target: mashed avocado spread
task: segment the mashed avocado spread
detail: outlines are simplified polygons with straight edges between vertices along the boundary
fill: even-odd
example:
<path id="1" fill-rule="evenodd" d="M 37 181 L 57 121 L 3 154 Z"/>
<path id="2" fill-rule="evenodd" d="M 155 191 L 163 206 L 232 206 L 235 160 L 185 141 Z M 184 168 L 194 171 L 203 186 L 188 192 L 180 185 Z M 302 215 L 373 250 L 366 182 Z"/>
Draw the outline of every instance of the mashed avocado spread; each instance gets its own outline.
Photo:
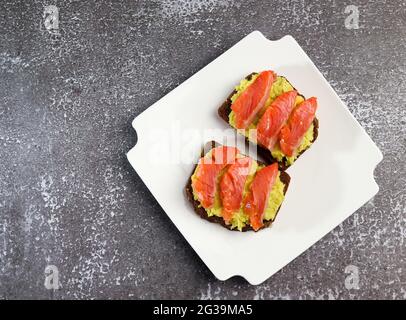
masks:
<path id="1" fill-rule="evenodd" d="M 270 221 L 274 219 L 278 210 L 284 199 L 284 188 L 285 186 L 280 179 L 278 173 L 278 176 L 270 194 L 267 206 L 264 215 L 264 220 Z M 237 228 L 240 232 L 247 225 L 249 225 L 249 216 L 246 214 L 241 206 L 238 211 L 234 212 L 231 222 L 231 229 Z M 209 217 L 213 216 L 222 217 L 222 205 L 219 192 L 219 188 L 217 188 L 214 203 L 211 208 L 205 209 Z M 248 193 L 256 172 L 264 167 L 263 165 L 258 165 L 257 161 L 253 161 L 250 171 L 245 183 L 243 194 L 243 200 Z M 217 186 L 218 186 L 221 179 L 227 168 L 227 166 L 219 175 L 217 178 Z M 195 179 L 197 168 L 198 166 L 192 176 L 192 181 Z M 198 200 L 198 197 L 193 190 L 193 195 L 195 200 Z M 208 152 L 205 157 L 211 157 L 211 152 Z"/>
<path id="2" fill-rule="evenodd" d="M 254 143 L 256 143 L 256 127 L 259 120 L 265 111 L 276 97 L 277 97 L 283 93 L 293 90 L 292 85 L 287 80 L 287 79 L 281 76 L 277 76 L 277 77 L 271 88 L 269 97 L 263 109 L 250 125 L 247 129 L 237 129 L 239 133 L 245 136 Z M 306 133 L 300 145 L 293 156 L 287 157 L 283 154 L 278 145 L 271 151 L 273 157 L 279 162 L 284 160 L 287 165 L 291 165 L 302 151 L 306 149 L 312 144 L 314 127 L 313 123 Z M 235 88 L 236 93 L 231 98 L 231 102 L 233 103 L 247 87 L 253 83 L 258 76 L 258 74 L 254 74 L 249 81 L 244 78 Z M 235 115 L 232 110 L 229 115 L 229 124 L 235 128 Z M 295 104 L 296 106 L 304 101 L 303 97 L 298 95 Z"/>

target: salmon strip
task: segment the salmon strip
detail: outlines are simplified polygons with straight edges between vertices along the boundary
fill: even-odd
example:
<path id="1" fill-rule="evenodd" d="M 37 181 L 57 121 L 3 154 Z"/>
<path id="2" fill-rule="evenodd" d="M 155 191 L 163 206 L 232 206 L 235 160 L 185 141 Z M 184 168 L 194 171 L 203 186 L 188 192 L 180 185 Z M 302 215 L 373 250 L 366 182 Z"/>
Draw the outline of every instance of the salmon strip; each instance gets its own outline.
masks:
<path id="1" fill-rule="evenodd" d="M 293 110 L 286 125 L 282 127 L 280 134 L 280 139 L 279 141 L 281 149 L 284 154 L 289 157 L 293 155 L 295 150 L 299 147 L 302 140 L 305 134 L 311 125 L 315 117 L 315 113 L 317 109 L 317 100 L 315 97 L 311 97 L 300 104 Z"/>
<path id="2" fill-rule="evenodd" d="M 267 109 L 261 118 L 258 124 L 257 129 L 257 141 L 262 145 L 270 150 L 272 150 L 276 142 L 277 142 L 279 133 L 281 129 L 286 123 L 293 108 L 294 108 L 295 102 L 297 95 L 297 91 L 293 90 L 282 94 L 275 99 Z"/>
<path id="3" fill-rule="evenodd" d="M 237 159 L 235 163 L 230 165 L 227 170 L 222 177 L 220 183 L 220 195 L 222 202 L 223 208 L 222 213 L 224 221 L 229 224 L 234 212 L 239 210 L 241 206 L 245 183 L 249 174 L 250 170 L 253 160 L 247 157 Z"/>
<path id="4" fill-rule="evenodd" d="M 251 124 L 254 119 L 256 115 L 264 106 L 269 96 L 271 87 L 276 78 L 276 74 L 272 71 L 262 71 L 250 86 L 247 87 L 234 102 L 231 107 L 235 114 L 235 122 L 236 128 L 241 129 L 245 129 Z"/>
<path id="5" fill-rule="evenodd" d="M 245 213 L 249 215 L 251 227 L 256 231 L 260 229 L 263 225 L 263 219 L 264 215 L 272 188 L 276 180 L 278 173 L 278 163 L 273 164 L 263 168 L 257 172 L 251 185 L 250 190 L 245 200 L 244 209 Z"/>
<path id="6" fill-rule="evenodd" d="M 224 146 L 220 146 L 212 149 L 211 153 L 211 157 L 202 157 L 199 161 L 194 177 L 192 180 L 192 187 L 202 206 L 207 209 L 213 206 L 217 189 L 217 179 L 220 173 L 226 166 L 235 162 L 236 157 L 239 152 L 237 148 Z"/>

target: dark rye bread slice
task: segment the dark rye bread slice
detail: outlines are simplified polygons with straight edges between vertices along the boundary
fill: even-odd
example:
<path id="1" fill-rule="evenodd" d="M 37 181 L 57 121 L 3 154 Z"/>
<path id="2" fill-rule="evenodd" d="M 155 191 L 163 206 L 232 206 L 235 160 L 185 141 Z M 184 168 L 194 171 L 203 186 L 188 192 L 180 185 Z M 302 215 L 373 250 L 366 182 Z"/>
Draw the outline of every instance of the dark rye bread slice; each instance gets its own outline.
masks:
<path id="1" fill-rule="evenodd" d="M 258 147 L 257 154 L 267 163 L 271 163 L 278 162 L 279 168 L 281 170 L 285 170 L 290 166 L 285 163 L 285 157 L 280 163 L 272 156 L 271 151 L 261 145 L 257 144 L 257 149 Z M 229 123 L 229 115 L 231 112 L 231 104 L 232 106 L 231 97 L 238 91 L 234 90 L 233 91 L 219 108 L 218 110 L 218 114 L 225 122 Z M 319 122 L 316 117 L 313 122 L 313 138 L 312 143 L 317 139 L 318 135 Z M 245 77 L 248 80 L 250 80 L 252 76 L 256 74 L 256 72 L 254 72 Z M 246 143 L 250 143 L 249 139 L 245 136 Z M 308 148 L 299 153 L 298 157 L 308 149 Z M 290 83 L 289 80 L 283 77 L 286 81 Z M 298 93 L 301 97 L 306 98 L 304 96 Z M 297 91 L 292 84 L 291 84 L 293 88 Z"/>
<path id="2" fill-rule="evenodd" d="M 209 217 L 205 209 L 201 206 L 199 201 L 194 199 L 192 186 L 192 182 L 191 178 L 198 164 L 196 164 L 189 178 L 185 187 L 185 191 L 187 199 L 189 200 L 193 207 L 195 212 L 202 218 L 213 223 L 217 223 L 221 225 L 227 229 L 233 231 L 240 231 L 236 228 L 231 230 L 231 225 L 227 225 L 222 217 L 213 216 Z M 280 171 L 280 178 L 281 182 L 285 185 L 283 191 L 286 195 L 291 178 L 285 171 Z M 205 156 L 205 151 L 220 145 L 220 144 L 214 141 L 211 141 L 206 144 L 201 153 L 201 157 Z M 283 201 L 280 207 L 279 207 L 273 220 L 264 221 L 264 226 L 257 231 L 270 226 L 275 219 L 280 209 L 283 204 Z M 246 225 L 242 230 L 243 232 L 248 231 L 255 231 L 250 225 Z M 266 164 L 257 160 L 258 164 L 266 165 Z"/>

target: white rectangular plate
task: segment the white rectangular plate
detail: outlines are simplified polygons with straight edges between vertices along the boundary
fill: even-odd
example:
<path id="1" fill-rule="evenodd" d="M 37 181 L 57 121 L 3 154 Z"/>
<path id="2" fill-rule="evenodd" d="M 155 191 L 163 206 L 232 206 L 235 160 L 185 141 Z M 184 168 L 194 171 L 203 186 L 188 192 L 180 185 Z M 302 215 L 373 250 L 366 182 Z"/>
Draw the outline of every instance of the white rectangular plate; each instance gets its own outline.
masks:
<path id="1" fill-rule="evenodd" d="M 378 192 L 378 187 L 373 178 L 374 167 L 382 160 L 382 154 L 295 40 L 290 35 L 274 42 L 269 40 L 256 30 L 249 35 L 134 119 L 133 126 L 138 136 L 137 144 L 127 155 L 131 164 L 169 217 L 204 262 L 218 279 L 223 280 L 238 274 L 254 285 L 260 284 L 311 246 L 353 213 Z M 217 109 L 240 80 L 251 72 L 271 69 L 284 76 L 306 97 L 317 96 L 319 105 L 317 115 L 320 123 L 319 136 L 313 146 L 301 156 L 288 171 L 292 179 L 284 202 L 273 226 L 256 233 L 252 232 L 241 233 L 229 231 L 219 225 L 207 222 L 196 215 L 192 207 L 185 197 L 184 188 L 204 143 L 211 139 L 222 142 L 227 124 L 217 116 Z M 203 130 L 216 128 L 220 130 L 208 133 Z M 197 129 L 202 135 L 196 134 Z"/>

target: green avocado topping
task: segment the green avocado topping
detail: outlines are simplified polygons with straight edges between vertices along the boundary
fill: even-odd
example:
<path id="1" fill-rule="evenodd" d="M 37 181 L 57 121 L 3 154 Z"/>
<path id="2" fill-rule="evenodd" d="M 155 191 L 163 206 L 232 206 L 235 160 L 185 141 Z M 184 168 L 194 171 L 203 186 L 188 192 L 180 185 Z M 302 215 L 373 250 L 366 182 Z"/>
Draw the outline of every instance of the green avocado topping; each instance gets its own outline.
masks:
<path id="1" fill-rule="evenodd" d="M 233 214 L 233 216 L 231 220 L 231 229 L 233 229 L 237 228 L 237 230 L 242 231 L 243 228 L 247 225 L 249 225 L 249 216 L 242 211 L 244 210 L 239 210 Z"/>
<path id="2" fill-rule="evenodd" d="M 269 197 L 267 206 L 265 210 L 264 217 L 264 219 L 268 221 L 270 220 L 274 220 L 276 216 L 276 214 L 284 199 L 284 190 L 285 186 L 280 179 L 280 175 L 278 173 L 278 176 L 272 188 L 272 190 Z"/>
<path id="3" fill-rule="evenodd" d="M 260 111 L 258 116 L 254 120 L 247 129 L 237 129 L 239 133 L 245 136 L 254 143 L 256 143 L 256 127 L 260 118 L 275 98 L 284 93 L 293 90 L 292 85 L 287 80 L 287 79 L 281 76 L 277 76 L 277 77 L 271 88 L 269 97 L 265 105 L 264 109 Z M 287 157 L 284 155 L 277 144 L 271 152 L 273 157 L 279 162 L 285 161 L 286 165 L 291 165 L 302 151 L 307 149 L 312 144 L 314 127 L 312 124 L 306 133 L 300 145 L 293 156 Z M 244 79 L 235 87 L 236 93 L 231 98 L 232 104 L 248 86 L 253 83 L 258 76 L 258 73 L 252 76 L 250 80 Z M 229 124 L 235 128 L 235 114 L 232 110 L 229 115 Z M 304 101 L 303 97 L 298 95 L 295 104 L 296 106 Z"/>

